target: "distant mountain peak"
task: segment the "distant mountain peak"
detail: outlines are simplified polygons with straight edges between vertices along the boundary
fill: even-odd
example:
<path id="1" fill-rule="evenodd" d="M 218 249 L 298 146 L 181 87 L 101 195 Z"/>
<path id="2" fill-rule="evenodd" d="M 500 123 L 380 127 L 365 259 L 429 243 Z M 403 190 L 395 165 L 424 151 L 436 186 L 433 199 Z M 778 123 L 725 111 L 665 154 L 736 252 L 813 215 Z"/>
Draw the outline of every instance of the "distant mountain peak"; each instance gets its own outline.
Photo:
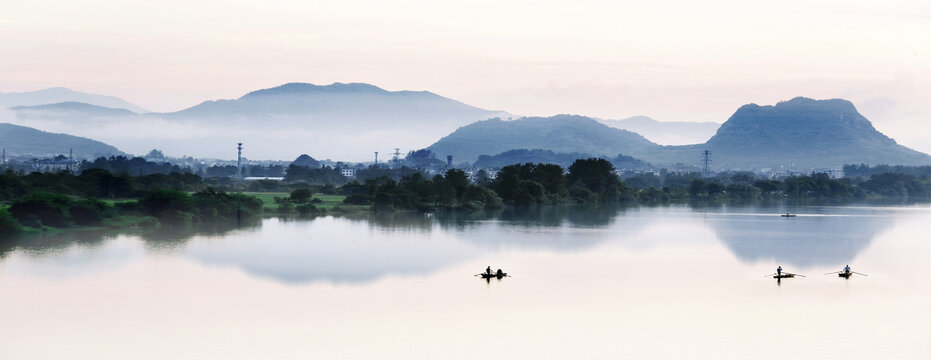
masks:
<path id="1" fill-rule="evenodd" d="M 253 91 L 243 96 L 243 98 L 267 95 L 299 95 L 323 93 L 387 93 L 389 92 L 371 84 L 361 83 L 345 83 L 335 82 L 329 85 L 317 85 L 310 83 L 293 82 L 270 88 Z"/>
<path id="2" fill-rule="evenodd" d="M 857 110 L 853 103 L 844 99 L 814 99 L 800 96 L 787 100 L 778 102 L 774 105 L 768 105 L 762 106 L 752 103 L 741 106 L 738 110 L 772 109 L 779 110 L 810 110 L 822 112 L 853 113 L 857 113 Z"/>
<path id="3" fill-rule="evenodd" d="M 66 102 L 62 102 L 50 104 L 27 106 L 15 106 L 10 108 L 11 110 L 18 111 L 66 111 L 85 112 L 97 114 L 104 114 L 108 113 L 114 115 L 131 115 L 136 114 L 130 110 L 119 108 L 114 108 L 85 103 L 83 102 L 68 101 Z"/>
<path id="4" fill-rule="evenodd" d="M 874 128 L 871 122 L 860 114 L 849 100 L 837 99 L 818 100 L 804 97 L 797 97 L 774 105 L 761 106 L 753 104 L 743 105 L 718 129 L 717 133 L 702 146 L 716 152 L 720 161 L 750 167 L 770 167 L 776 165 L 784 165 L 792 167 L 838 167 L 846 163 L 864 163 L 927 164 L 931 157 L 900 145 Z"/>

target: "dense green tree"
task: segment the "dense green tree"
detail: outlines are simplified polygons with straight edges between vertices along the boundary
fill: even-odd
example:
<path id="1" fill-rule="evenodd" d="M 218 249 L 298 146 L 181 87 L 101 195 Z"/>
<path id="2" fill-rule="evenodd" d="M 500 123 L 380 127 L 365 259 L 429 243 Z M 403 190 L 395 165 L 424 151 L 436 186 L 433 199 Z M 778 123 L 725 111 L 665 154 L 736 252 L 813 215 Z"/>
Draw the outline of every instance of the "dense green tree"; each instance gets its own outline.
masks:
<path id="1" fill-rule="evenodd" d="M 612 163 L 604 159 L 597 158 L 578 159 L 569 167 L 566 179 L 572 188 L 580 184 L 596 195 L 600 201 L 610 201 L 615 202 L 619 200 L 619 178 L 615 173 L 615 169 Z M 586 199 L 589 200 L 597 200 L 595 199 Z"/>
<path id="2" fill-rule="evenodd" d="M 293 190 L 290 194 L 290 198 L 291 202 L 298 204 L 308 203 L 311 199 L 313 195 L 310 189 L 306 188 L 301 188 Z"/>

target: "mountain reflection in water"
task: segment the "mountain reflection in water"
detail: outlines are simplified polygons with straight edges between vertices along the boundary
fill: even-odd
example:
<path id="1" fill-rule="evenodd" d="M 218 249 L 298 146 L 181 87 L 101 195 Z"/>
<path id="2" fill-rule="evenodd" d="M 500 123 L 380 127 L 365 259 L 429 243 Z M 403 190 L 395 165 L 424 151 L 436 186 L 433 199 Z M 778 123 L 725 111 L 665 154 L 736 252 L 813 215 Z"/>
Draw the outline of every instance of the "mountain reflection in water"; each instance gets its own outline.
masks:
<path id="1" fill-rule="evenodd" d="M 841 266 L 852 261 L 879 234 L 892 226 L 894 222 L 893 218 L 867 214 L 827 214 L 823 213 L 805 214 L 790 218 L 781 217 L 776 214 L 738 214 L 727 216 L 727 220 L 714 218 L 708 221 L 718 238 L 743 262 L 750 263 L 767 260 L 771 260 L 777 263 L 799 266 L 813 266 L 818 265 Z"/>
<path id="2" fill-rule="evenodd" d="M 234 267 L 254 276 L 290 284 L 299 284 L 320 281 L 335 283 L 366 283 L 388 276 L 425 276 L 465 262 L 486 259 L 504 251 L 580 252 L 611 244 L 638 251 L 659 247 L 694 245 L 709 238 L 692 235 L 706 232 L 723 243 L 741 262 L 750 263 L 771 259 L 782 264 L 799 266 L 828 265 L 833 266 L 849 262 L 881 232 L 892 224 L 892 218 L 868 213 L 833 214 L 831 209 L 814 208 L 796 218 L 780 218 L 776 208 L 605 207 L 563 206 L 467 213 L 443 212 L 428 214 L 409 212 L 384 213 L 308 219 L 268 219 L 244 226 L 223 225 L 122 234 L 83 232 L 54 236 L 29 238 L 14 244 L 0 245 L 0 263 L 12 252 L 43 259 L 48 269 L 38 272 L 51 275 L 68 273 L 95 263 L 114 265 L 150 253 L 166 253 L 214 266 Z"/>

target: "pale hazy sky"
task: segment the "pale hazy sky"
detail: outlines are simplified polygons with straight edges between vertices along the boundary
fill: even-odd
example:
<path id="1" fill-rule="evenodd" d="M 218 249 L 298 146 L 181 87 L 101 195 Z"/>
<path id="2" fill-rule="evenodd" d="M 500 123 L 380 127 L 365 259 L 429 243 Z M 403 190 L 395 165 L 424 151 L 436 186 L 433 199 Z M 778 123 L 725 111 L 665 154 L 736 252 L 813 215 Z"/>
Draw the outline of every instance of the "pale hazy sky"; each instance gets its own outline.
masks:
<path id="1" fill-rule="evenodd" d="M 236 98 L 247 92 L 288 82 L 367 82 L 391 90 L 427 90 L 483 108 L 530 116 L 572 113 L 607 118 L 622 118 L 641 114 L 668 121 L 725 121 L 742 103 L 770 104 L 797 96 L 849 99 L 882 131 L 910 147 L 931 153 L 931 1 L 657 1 L 244 1 L 238 0 L 78 1 L 1 0 L 0 15 L 0 92 L 29 91 L 55 86 L 117 96 L 154 111 L 176 111 L 207 99 Z"/>

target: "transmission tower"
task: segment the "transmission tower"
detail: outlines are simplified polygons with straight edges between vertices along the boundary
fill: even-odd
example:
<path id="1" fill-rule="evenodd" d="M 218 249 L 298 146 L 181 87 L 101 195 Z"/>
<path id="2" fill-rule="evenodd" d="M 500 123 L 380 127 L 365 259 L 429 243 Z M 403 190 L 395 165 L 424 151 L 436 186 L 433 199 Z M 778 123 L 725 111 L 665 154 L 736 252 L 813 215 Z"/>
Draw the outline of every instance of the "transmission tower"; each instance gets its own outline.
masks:
<path id="1" fill-rule="evenodd" d="M 242 171 L 241 164 L 243 144 L 241 143 L 237 143 L 238 156 L 237 159 L 237 172 L 234 177 L 239 178 L 237 177 L 241 177 Z"/>
<path id="2" fill-rule="evenodd" d="M 378 153 L 380 152 L 376 151 L 374 153 L 375 158 L 374 156 L 374 163 L 377 167 L 378 161 Z"/>
<path id="3" fill-rule="evenodd" d="M 393 160 L 394 166 L 396 168 L 400 166 L 400 153 L 399 148 L 395 148 L 395 153 L 394 151 L 392 162 Z"/>
<path id="4" fill-rule="evenodd" d="M 710 163 L 712 162 L 711 157 L 711 152 L 707 150 L 704 150 L 702 155 L 703 171 L 703 176 L 708 177 L 712 176 L 711 175 Z"/>

